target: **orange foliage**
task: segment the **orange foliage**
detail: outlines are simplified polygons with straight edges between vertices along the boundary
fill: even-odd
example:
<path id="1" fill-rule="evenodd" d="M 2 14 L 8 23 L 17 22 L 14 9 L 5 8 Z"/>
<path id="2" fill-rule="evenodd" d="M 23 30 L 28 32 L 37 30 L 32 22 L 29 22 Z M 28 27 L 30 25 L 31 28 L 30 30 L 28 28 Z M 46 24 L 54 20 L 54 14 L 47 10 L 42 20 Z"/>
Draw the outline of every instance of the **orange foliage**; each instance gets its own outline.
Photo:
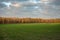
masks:
<path id="1" fill-rule="evenodd" d="M 60 19 L 47 19 L 35 18 L 8 18 L 0 17 L 0 24 L 4 24 L 15 23 L 60 23 Z"/>

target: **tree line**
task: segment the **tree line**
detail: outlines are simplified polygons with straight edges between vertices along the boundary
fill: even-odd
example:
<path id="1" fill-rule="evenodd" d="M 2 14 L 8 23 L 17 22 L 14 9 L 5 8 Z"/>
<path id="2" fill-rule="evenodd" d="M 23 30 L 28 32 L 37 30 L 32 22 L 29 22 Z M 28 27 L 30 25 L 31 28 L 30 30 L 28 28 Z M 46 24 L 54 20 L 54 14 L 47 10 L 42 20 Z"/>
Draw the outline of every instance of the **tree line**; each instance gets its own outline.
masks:
<path id="1" fill-rule="evenodd" d="M 60 23 L 60 19 L 47 19 L 35 18 L 12 18 L 0 17 L 0 24 L 4 24 L 15 23 Z"/>

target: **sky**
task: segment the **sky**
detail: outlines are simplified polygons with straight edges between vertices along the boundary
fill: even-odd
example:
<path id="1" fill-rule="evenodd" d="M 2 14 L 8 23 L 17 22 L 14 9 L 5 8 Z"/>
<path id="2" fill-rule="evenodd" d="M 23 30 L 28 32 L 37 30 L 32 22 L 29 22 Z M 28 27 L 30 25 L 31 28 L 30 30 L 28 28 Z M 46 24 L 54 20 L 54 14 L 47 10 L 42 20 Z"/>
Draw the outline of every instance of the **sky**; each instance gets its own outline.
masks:
<path id="1" fill-rule="evenodd" d="M 27 18 L 25 17 L 32 18 L 60 18 L 60 0 L 0 0 L 0 17 L 19 17 L 19 18 L 24 17 Z"/>

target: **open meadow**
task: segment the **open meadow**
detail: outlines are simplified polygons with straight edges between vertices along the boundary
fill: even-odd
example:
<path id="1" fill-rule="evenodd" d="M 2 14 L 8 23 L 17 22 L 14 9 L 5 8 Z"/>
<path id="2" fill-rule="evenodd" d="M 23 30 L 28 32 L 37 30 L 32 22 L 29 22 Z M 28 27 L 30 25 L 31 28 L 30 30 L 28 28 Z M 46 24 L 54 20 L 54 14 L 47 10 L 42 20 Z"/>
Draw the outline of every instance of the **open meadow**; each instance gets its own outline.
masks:
<path id="1" fill-rule="evenodd" d="M 27 23 L 29 24 L 26 23 L 24 24 L 0 24 L 0 40 L 60 40 L 60 23 Z"/>

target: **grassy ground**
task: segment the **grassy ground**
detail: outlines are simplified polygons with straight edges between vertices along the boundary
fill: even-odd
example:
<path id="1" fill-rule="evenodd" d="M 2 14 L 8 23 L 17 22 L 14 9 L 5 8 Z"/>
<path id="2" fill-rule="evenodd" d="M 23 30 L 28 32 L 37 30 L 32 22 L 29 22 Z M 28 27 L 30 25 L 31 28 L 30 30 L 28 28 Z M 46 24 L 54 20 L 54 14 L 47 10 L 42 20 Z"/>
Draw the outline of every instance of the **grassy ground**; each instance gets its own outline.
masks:
<path id="1" fill-rule="evenodd" d="M 59 23 L 55 24 L 57 23 L 53 24 L 54 23 L 50 24 L 39 24 L 35 23 L 37 24 L 0 24 L 0 40 L 60 40 L 60 23 Z"/>

